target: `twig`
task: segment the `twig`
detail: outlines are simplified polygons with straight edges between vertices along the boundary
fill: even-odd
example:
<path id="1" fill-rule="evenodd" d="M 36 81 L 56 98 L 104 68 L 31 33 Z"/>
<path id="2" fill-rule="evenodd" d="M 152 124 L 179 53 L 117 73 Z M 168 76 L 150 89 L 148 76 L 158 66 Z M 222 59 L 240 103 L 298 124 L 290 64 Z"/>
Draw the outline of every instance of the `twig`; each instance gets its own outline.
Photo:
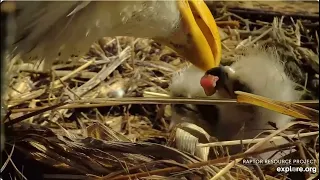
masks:
<path id="1" fill-rule="evenodd" d="M 83 175 L 79 175 L 65 174 L 43 174 L 43 178 L 46 179 L 61 179 L 66 180 L 64 179 L 80 180 L 87 179 L 87 176 Z"/>
<path id="2" fill-rule="evenodd" d="M 69 74 L 63 77 L 58 80 L 57 80 L 53 83 L 53 87 L 51 88 L 58 88 L 61 82 L 62 82 L 72 77 L 83 70 L 89 66 L 94 63 L 95 60 L 91 60 L 89 61 L 83 65 L 79 67 L 73 71 Z"/>
<path id="3" fill-rule="evenodd" d="M 256 171 L 257 171 L 258 176 L 260 180 L 266 180 L 266 179 L 263 172 L 260 167 L 258 163 L 254 162 L 253 166 Z M 248 158 L 251 159 L 253 158 Z"/>
<path id="4" fill-rule="evenodd" d="M 26 180 L 28 179 L 21 173 L 23 172 L 20 172 L 18 168 L 17 168 L 15 164 L 11 158 L 10 157 L 9 160 L 18 174 L 21 175 L 22 178 Z M 5 150 L 5 152 L 9 158 L 9 155 Z"/>
<path id="5" fill-rule="evenodd" d="M 239 8 L 238 8 L 228 8 L 228 11 L 237 14 L 254 16 L 258 16 L 261 15 L 272 17 L 279 16 L 285 16 L 294 18 L 299 19 L 303 19 L 316 20 L 318 19 L 318 15 L 316 14 L 306 14 L 290 13 L 273 11 L 269 11 L 258 9 Z"/>
<path id="6" fill-rule="evenodd" d="M 134 98 L 98 98 L 92 99 L 76 100 L 56 109 L 65 109 L 82 108 L 86 108 L 101 107 L 121 105 L 136 104 L 184 104 L 207 105 L 230 104 L 235 104 L 238 102 L 234 99 L 203 99 L 197 98 L 199 99 L 191 98 L 153 98 L 155 97 L 145 98 L 136 97 Z M 318 106 L 319 102 L 315 100 L 307 100 L 303 101 L 293 102 L 289 102 L 287 103 L 307 106 Z M 11 109 L 11 113 L 24 112 L 30 112 L 40 110 L 48 107 L 36 107 L 34 108 L 29 108 Z M 81 104 L 83 103 L 92 103 L 90 104 Z M 237 105 L 245 105 L 241 103 Z M 319 112 L 316 109 L 315 112 Z"/>
<path id="7" fill-rule="evenodd" d="M 222 47 L 228 51 L 229 52 L 232 50 L 226 46 L 225 43 L 221 42 Z"/>
<path id="8" fill-rule="evenodd" d="M 307 160 L 306 155 L 302 146 L 302 143 L 299 143 L 297 146 L 299 151 L 300 157 L 304 160 L 306 160 L 306 158 Z M 303 174 L 305 174 L 305 178 L 308 179 L 310 177 L 310 173 L 306 172 Z M 306 166 L 304 163 L 302 166 L 306 167 Z"/>
<path id="9" fill-rule="evenodd" d="M 319 56 L 319 39 L 317 31 L 315 31 L 315 34 L 317 45 L 316 51 Z"/>
<path id="10" fill-rule="evenodd" d="M 199 143 L 197 146 L 200 147 L 209 147 L 226 146 L 230 146 L 242 144 L 253 144 L 258 143 L 266 139 L 264 138 L 259 138 L 255 139 L 251 139 L 239 140 L 227 141 L 217 142 L 202 144 Z M 312 136 L 319 135 L 319 131 L 315 132 L 302 133 L 298 135 L 296 134 L 289 135 L 279 136 L 272 137 L 272 138 L 268 140 L 269 142 L 274 141 L 281 139 L 285 138 L 283 137 L 289 138 L 293 138 L 297 137 L 297 136 L 301 138 L 303 137 L 307 137 Z"/>
<path id="11" fill-rule="evenodd" d="M 7 122 L 3 125 L 8 126 L 12 126 L 12 125 L 20 122 L 24 120 L 37 115 L 45 112 L 50 110 L 57 109 L 55 108 L 68 104 L 66 103 L 61 103 L 51 106 L 40 109 L 30 113 L 24 115 Z"/>
<path id="12" fill-rule="evenodd" d="M 13 144 L 12 147 L 10 154 L 9 154 L 7 159 L 3 164 L 1 168 L 1 171 L 0 172 L 3 173 L 3 172 L 10 160 L 13 154 L 15 148 L 15 144 Z"/>
<path id="13" fill-rule="evenodd" d="M 169 95 L 161 93 L 152 92 L 148 91 L 144 91 L 144 97 L 171 97 Z"/>
<path id="14" fill-rule="evenodd" d="M 243 46 L 244 47 L 250 47 L 251 46 L 258 41 L 264 37 L 270 32 L 271 32 L 272 28 L 269 28 L 268 30 L 264 32 L 256 38 Z"/>
<path id="15" fill-rule="evenodd" d="M 216 22 L 217 26 L 222 27 L 229 26 L 235 28 L 239 28 L 240 26 L 239 22 L 237 21 L 218 21 Z"/>

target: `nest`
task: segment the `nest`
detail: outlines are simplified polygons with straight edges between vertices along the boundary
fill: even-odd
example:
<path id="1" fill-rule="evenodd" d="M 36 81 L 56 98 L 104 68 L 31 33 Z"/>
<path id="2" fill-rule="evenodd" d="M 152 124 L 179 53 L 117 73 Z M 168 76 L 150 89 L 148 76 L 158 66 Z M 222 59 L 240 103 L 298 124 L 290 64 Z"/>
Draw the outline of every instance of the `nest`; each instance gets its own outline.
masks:
<path id="1" fill-rule="evenodd" d="M 266 150 L 298 149 L 296 152 L 288 155 L 291 159 L 312 160 L 310 167 L 319 167 L 318 136 L 318 120 L 292 122 L 286 128 L 280 129 L 261 139 L 242 141 L 243 145 L 251 143 L 247 152 L 230 156 L 225 151 L 228 146 L 242 143 L 238 141 L 214 142 L 202 130 L 189 124 L 178 126 L 172 132 L 169 128 L 171 113 L 170 101 L 163 103 L 156 101 L 137 101 L 125 97 L 138 97 L 169 96 L 168 87 L 172 75 L 188 64 L 184 59 L 169 49 L 151 40 L 127 37 L 106 37 L 93 44 L 87 55 L 83 57 L 71 57 L 67 63 L 63 64 L 56 62 L 50 71 L 43 69 L 41 61 L 31 64 L 23 63 L 19 57 L 12 59 L 8 65 L 10 82 L 6 99 L 8 110 L 6 125 L 6 156 L 1 171 L 8 174 L 8 177 L 26 179 L 28 175 L 33 179 L 41 178 L 31 170 L 37 166 L 39 174 L 46 178 L 65 179 L 213 179 L 219 177 L 225 179 L 282 179 L 293 174 L 276 172 L 277 165 L 268 165 L 256 163 L 247 165 L 242 161 L 263 152 L 257 150 L 256 144 L 283 136 L 292 143 Z M 222 38 L 223 50 L 222 64 L 232 63 L 242 52 L 243 48 L 255 46 L 269 46 L 276 47 L 277 51 L 286 61 L 286 67 L 309 99 L 318 99 L 319 73 L 319 42 L 317 28 L 305 27 L 314 23 L 308 19 L 299 19 L 275 17 L 270 21 L 244 19 L 241 13 L 236 14 L 223 6 L 215 11 L 217 23 L 226 35 Z M 203 155 L 208 150 L 208 146 L 216 150 L 217 157 L 210 160 Z M 299 137 L 310 138 L 310 143 L 301 143 Z M 314 173 L 307 172 L 301 175 L 308 178 L 315 177 Z M 295 135 L 287 136 L 282 132 L 286 130 L 294 131 Z M 122 100 L 112 101 L 112 98 L 122 98 Z M 33 160 L 25 160 L 25 155 Z M 206 146 L 206 150 L 198 150 Z"/>

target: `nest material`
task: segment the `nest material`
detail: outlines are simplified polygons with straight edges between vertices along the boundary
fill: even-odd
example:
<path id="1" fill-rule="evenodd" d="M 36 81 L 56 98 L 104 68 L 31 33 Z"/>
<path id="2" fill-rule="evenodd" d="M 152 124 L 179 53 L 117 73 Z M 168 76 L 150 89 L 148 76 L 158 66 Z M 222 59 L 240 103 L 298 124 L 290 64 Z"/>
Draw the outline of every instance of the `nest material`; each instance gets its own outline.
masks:
<path id="1" fill-rule="evenodd" d="M 289 175 L 276 172 L 273 166 L 264 166 L 260 165 L 246 166 L 240 163 L 226 166 L 231 160 L 247 158 L 259 151 L 254 151 L 225 158 L 225 153 L 220 154 L 217 159 L 204 161 L 197 157 L 195 152 L 189 153 L 172 148 L 177 140 L 174 132 L 169 132 L 169 127 L 171 112 L 170 105 L 124 105 L 104 104 L 104 107 L 86 103 L 66 109 L 53 109 L 52 105 L 86 99 L 95 99 L 109 97 L 140 97 L 157 94 L 167 95 L 171 76 L 188 63 L 169 49 L 147 39 L 138 39 L 127 37 L 117 37 L 115 38 L 104 38 L 93 44 L 88 54 L 84 57 L 71 57 L 67 64 L 56 63 L 52 68 L 53 72 L 42 69 L 41 60 L 34 64 L 23 63 L 18 57 L 10 61 L 8 73 L 11 78 L 6 101 L 10 111 L 10 120 L 25 121 L 17 123 L 7 130 L 7 154 L 10 158 L 17 149 L 36 160 L 59 170 L 61 174 L 55 176 L 62 179 L 78 178 L 109 179 L 123 179 L 143 177 L 150 179 L 196 179 L 201 178 L 210 179 L 219 172 L 224 179 L 272 179 L 271 176 L 279 178 Z M 307 29 L 303 24 L 304 20 L 292 20 L 284 22 L 284 17 L 276 18 L 271 22 L 264 22 L 260 21 L 252 22 L 222 8 L 217 19 L 217 24 L 221 26 L 224 33 L 223 42 L 223 58 L 222 63 L 227 64 L 236 59 L 242 52 L 243 48 L 260 45 L 276 47 L 280 55 L 287 61 L 286 66 L 309 97 L 318 99 L 319 70 L 318 33 L 312 29 Z M 294 143 L 277 149 L 297 147 L 299 154 L 294 158 L 303 159 L 313 159 L 315 167 L 318 167 L 318 134 L 312 134 L 312 141 L 308 144 Z M 296 137 L 288 137 L 292 142 L 297 141 L 299 133 L 305 133 L 318 131 L 318 122 L 300 122 L 289 129 L 297 133 Z M 17 167 L 16 176 L 24 177 L 21 167 Z M 4 163 L 2 170 L 9 164 L 16 163 L 9 158 Z M 46 112 L 36 109 L 40 107 L 49 107 Z M 221 143 L 219 147 L 229 146 L 231 142 Z M 306 173 L 304 177 L 312 177 L 313 174 Z M 29 117 L 25 114 L 35 112 Z M 53 172 L 48 171 L 46 176 Z"/>

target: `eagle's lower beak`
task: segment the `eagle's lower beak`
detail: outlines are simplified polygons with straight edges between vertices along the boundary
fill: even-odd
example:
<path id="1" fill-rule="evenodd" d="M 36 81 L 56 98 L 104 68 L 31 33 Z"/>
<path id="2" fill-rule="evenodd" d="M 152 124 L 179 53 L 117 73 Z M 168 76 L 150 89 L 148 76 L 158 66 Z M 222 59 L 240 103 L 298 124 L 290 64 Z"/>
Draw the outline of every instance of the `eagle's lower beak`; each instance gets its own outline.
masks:
<path id="1" fill-rule="evenodd" d="M 219 66 L 221 58 L 221 42 L 219 33 L 218 28 L 212 15 L 209 9 L 203 0 L 177 0 L 178 5 L 182 18 L 183 25 L 185 30 L 188 34 L 188 47 L 184 47 L 183 53 L 189 62 L 190 61 L 193 65 L 205 71 L 215 67 Z M 177 49 L 177 47 L 174 48 Z"/>

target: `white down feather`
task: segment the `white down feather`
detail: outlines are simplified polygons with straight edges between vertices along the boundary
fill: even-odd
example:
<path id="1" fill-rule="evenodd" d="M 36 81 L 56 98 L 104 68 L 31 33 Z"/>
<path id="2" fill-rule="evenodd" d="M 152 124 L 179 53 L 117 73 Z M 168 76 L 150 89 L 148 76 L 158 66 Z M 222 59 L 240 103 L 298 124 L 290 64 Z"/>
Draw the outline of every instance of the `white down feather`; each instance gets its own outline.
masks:
<path id="1" fill-rule="evenodd" d="M 301 95 L 298 91 L 295 90 L 295 83 L 285 72 L 284 66 L 279 57 L 273 49 L 254 48 L 252 49 L 247 49 L 242 56 L 233 63 L 231 67 L 235 72 L 235 77 L 248 86 L 253 91 L 252 93 L 280 101 L 296 101 L 300 99 Z M 268 121 L 275 123 L 279 128 L 282 127 L 292 120 L 291 117 L 268 110 L 264 108 L 256 107 L 254 112 L 246 112 L 240 106 L 232 104 L 226 104 L 224 105 L 217 105 L 220 112 L 219 121 L 216 127 L 210 126 L 202 127 L 220 140 L 229 140 L 253 138 L 257 135 L 265 130 L 275 129 L 269 125 Z M 206 96 L 200 84 L 200 79 L 205 73 L 193 66 L 191 66 L 178 73 L 172 78 L 172 82 L 170 89 L 172 96 L 196 97 L 222 99 L 225 98 L 230 98 L 223 95 L 218 92 L 210 97 Z M 200 126 L 204 123 L 197 123 L 204 120 L 194 119 L 189 113 L 186 118 L 183 114 L 174 111 L 172 118 L 173 125 L 184 120 L 182 118 L 188 119 L 188 122 L 192 122 Z M 246 121 L 244 132 L 242 135 L 237 133 Z M 214 121 L 214 119 L 209 119 L 209 121 Z M 278 143 L 284 143 L 282 141 Z"/>

